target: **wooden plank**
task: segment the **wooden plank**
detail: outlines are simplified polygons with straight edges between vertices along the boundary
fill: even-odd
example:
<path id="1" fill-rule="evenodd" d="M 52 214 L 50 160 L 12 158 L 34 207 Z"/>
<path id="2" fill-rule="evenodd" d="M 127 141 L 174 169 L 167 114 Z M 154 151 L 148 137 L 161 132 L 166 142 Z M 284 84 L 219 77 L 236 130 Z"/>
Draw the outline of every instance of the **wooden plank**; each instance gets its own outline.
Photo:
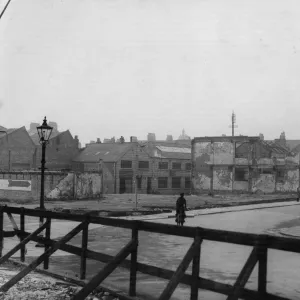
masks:
<path id="1" fill-rule="evenodd" d="M 32 271 L 46 259 L 44 258 L 51 256 L 55 251 L 59 249 L 60 246 L 66 243 L 82 230 L 84 223 L 80 223 L 79 225 L 72 230 L 51 247 L 48 251 L 44 253 L 31 263 L 24 269 L 16 275 L 3 285 L 0 289 L 1 292 L 5 292 L 9 290 L 12 286 L 18 282 L 25 276 Z"/>
<path id="2" fill-rule="evenodd" d="M 261 235 L 245 233 L 203 228 L 199 228 L 202 238 L 208 240 L 250 246 L 255 246 L 264 242 L 266 247 L 273 249 L 293 252 L 300 253 L 300 240 L 286 237 L 278 237 L 265 235 Z M 196 228 L 187 226 L 179 227 L 175 225 L 161 224 L 149 222 L 124 220 L 120 219 L 97 217 L 90 217 L 90 223 L 99 224 L 110 226 L 126 228 L 133 228 L 136 221 L 138 225 L 138 230 L 153 232 L 171 235 L 187 237 L 193 238 L 195 236 Z M 83 222 L 85 218 L 84 215 L 44 211 L 29 209 L 24 208 L 25 215 L 39 217 L 41 214 L 45 217 L 49 217 L 53 219 L 59 219 Z M 16 207 L 7 207 L 3 210 L 20 215 L 20 208 Z"/>
<path id="3" fill-rule="evenodd" d="M 114 260 L 109 263 L 97 274 L 91 279 L 87 285 L 76 294 L 73 298 L 73 300 L 80 300 L 84 299 L 110 274 L 116 269 L 119 265 L 131 252 L 136 246 L 136 242 L 135 241 L 131 241 L 115 256 Z"/>
<path id="4" fill-rule="evenodd" d="M 21 208 L 20 221 L 20 234 L 21 234 L 25 232 L 25 219 L 24 208 Z M 25 244 L 21 246 L 20 257 L 20 259 L 23 263 L 25 260 L 26 247 Z M 20 240 L 23 241 L 24 239 L 23 235 L 20 235 Z"/>
<path id="5" fill-rule="evenodd" d="M 137 260 L 138 242 L 138 232 L 137 225 L 136 227 L 132 229 L 132 240 L 135 241 L 136 247 L 132 250 L 131 255 L 130 274 L 129 293 L 130 296 L 136 296 L 136 286 L 137 268 Z"/>
<path id="6" fill-rule="evenodd" d="M 241 294 L 242 289 L 243 289 L 247 282 L 255 266 L 258 261 L 258 247 L 254 247 L 247 261 L 239 275 L 233 287 L 232 293 L 227 297 L 227 300 L 238 300 Z"/>
<path id="7" fill-rule="evenodd" d="M 45 224 L 44 224 L 32 233 L 25 238 L 22 238 L 22 241 L 12 249 L 3 256 L 0 259 L 0 265 L 7 261 L 12 255 L 21 249 L 25 245 L 41 232 L 46 228 L 47 224 L 46 222 Z"/>
<path id="8" fill-rule="evenodd" d="M 9 237 L 13 237 L 17 235 L 17 234 L 19 234 L 14 231 L 3 231 L 3 236 L 4 238 Z"/>
<path id="9" fill-rule="evenodd" d="M 192 270 L 192 277 L 191 290 L 190 299 L 193 300 L 198 300 L 198 294 L 199 290 L 198 285 L 198 281 L 200 270 L 200 255 L 202 239 L 201 239 L 199 231 L 197 231 L 195 239 L 195 248 L 196 246 L 195 254 L 193 259 Z"/>
<path id="10" fill-rule="evenodd" d="M 14 230 L 19 238 L 20 238 L 19 235 L 20 232 L 18 227 L 11 213 L 9 212 L 7 212 L 7 215 L 12 225 Z M 20 209 L 20 215 L 22 211 Z"/>
<path id="11" fill-rule="evenodd" d="M 82 241 L 81 258 L 80 275 L 80 279 L 85 279 L 86 275 L 86 253 L 88 245 L 88 227 L 89 223 L 87 221 L 86 224 L 82 231 Z"/>
<path id="12" fill-rule="evenodd" d="M 180 264 L 166 287 L 162 293 L 159 298 L 159 300 L 169 300 L 173 293 L 180 281 L 189 265 L 196 253 L 198 249 L 198 245 L 194 242 L 191 246 Z"/>
<path id="13" fill-rule="evenodd" d="M 268 249 L 265 247 L 259 247 L 258 252 L 258 260 L 259 264 L 258 275 L 258 289 L 259 293 L 263 296 L 267 291 L 267 265 Z"/>
<path id="14" fill-rule="evenodd" d="M 151 276 L 160 278 L 170 280 L 174 274 L 174 271 L 138 262 L 137 265 L 137 271 Z M 198 288 L 207 290 L 218 293 L 223 294 L 228 296 L 232 292 L 233 286 L 217 282 L 207 279 L 199 277 L 198 284 Z M 107 263 L 111 262 L 114 258 L 114 256 L 102 253 L 99 253 L 91 250 L 87 250 L 87 258 L 102 262 Z M 262 300 L 257 291 L 250 290 L 244 288 L 240 297 L 241 299 L 250 300 Z M 66 244 L 59 247 L 60 250 L 79 256 L 81 255 L 81 248 L 71 245 Z M 180 283 L 188 286 L 192 286 L 191 285 L 193 281 L 192 275 L 184 274 L 180 282 Z M 263 300 L 267 300 L 290 300 L 289 299 L 265 293 Z M 121 262 L 119 266 L 126 269 L 130 270 L 131 260 L 126 259 Z M 36 237 L 31 240 L 38 242 L 45 242 L 44 238 Z M 50 243 L 54 244 L 56 241 L 51 241 Z"/>
<path id="15" fill-rule="evenodd" d="M 46 229 L 46 233 L 45 238 L 46 240 L 50 240 L 51 234 L 51 218 L 47 218 L 46 224 L 47 223 Z M 44 262 L 44 269 L 46 269 L 46 271 L 49 267 L 49 256 L 46 256 Z M 44 252 L 45 254 L 50 248 L 50 246 L 49 245 L 45 245 Z"/>
<path id="16" fill-rule="evenodd" d="M 4 207 L 1 207 L 0 212 L 0 257 L 2 257 L 3 246 L 4 236 L 4 215 L 3 211 Z"/>

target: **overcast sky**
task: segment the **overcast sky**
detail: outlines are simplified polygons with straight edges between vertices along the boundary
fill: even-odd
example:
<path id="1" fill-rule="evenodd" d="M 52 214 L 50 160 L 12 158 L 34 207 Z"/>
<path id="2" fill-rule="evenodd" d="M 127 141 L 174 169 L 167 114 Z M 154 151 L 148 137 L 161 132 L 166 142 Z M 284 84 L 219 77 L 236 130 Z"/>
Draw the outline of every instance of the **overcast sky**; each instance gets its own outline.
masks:
<path id="1" fill-rule="evenodd" d="M 157 138 L 164 139 L 168 133 L 177 138 L 183 127 L 191 137 L 231 134 L 229 126 L 232 110 L 236 111 L 238 127 L 236 134 L 257 135 L 261 132 L 269 139 L 278 138 L 281 131 L 285 130 L 288 139 L 300 138 L 300 0 L 91 0 L 13 0 L 0 23 L 0 125 L 7 127 L 29 126 L 30 122 L 41 122 L 45 114 L 50 121 L 58 122 L 59 130 L 68 129 L 84 143 L 97 138 L 124 136 L 127 141 L 131 135 L 146 138 L 147 132 L 155 132 Z M 0 0 L 1 9 L 7 0 Z"/>

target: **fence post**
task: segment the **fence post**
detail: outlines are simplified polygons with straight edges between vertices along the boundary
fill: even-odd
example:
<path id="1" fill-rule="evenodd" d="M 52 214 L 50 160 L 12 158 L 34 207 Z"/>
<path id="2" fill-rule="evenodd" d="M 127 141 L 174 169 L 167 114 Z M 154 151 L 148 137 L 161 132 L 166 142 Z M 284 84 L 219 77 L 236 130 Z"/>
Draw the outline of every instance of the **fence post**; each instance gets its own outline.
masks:
<path id="1" fill-rule="evenodd" d="M 198 229 L 197 227 L 194 242 L 197 248 L 196 253 L 193 259 L 192 268 L 192 277 L 191 290 L 190 299 L 193 300 L 198 300 L 198 292 L 199 290 L 198 285 L 198 281 L 200 270 L 200 256 L 202 239 L 201 239 L 199 227 Z"/>
<path id="2" fill-rule="evenodd" d="M 80 279 L 85 279 L 86 275 L 86 254 L 88 243 L 88 228 L 89 224 L 88 220 L 89 218 L 88 215 L 86 219 L 87 221 L 84 226 L 82 232 L 82 247 L 81 258 L 80 275 Z"/>
<path id="3" fill-rule="evenodd" d="M 45 252 L 49 250 L 50 246 L 47 242 L 49 242 L 51 234 L 51 218 L 47 218 L 48 225 L 46 226 L 45 235 L 46 242 L 45 246 L 44 251 Z M 49 267 L 49 257 L 47 256 L 44 261 L 44 269 L 46 269 L 46 271 Z"/>
<path id="4" fill-rule="evenodd" d="M 0 211 L 0 257 L 2 257 L 3 243 L 3 237 L 4 236 L 3 227 L 4 219 L 3 206 Z"/>
<path id="5" fill-rule="evenodd" d="M 23 241 L 25 237 L 24 238 L 25 226 L 25 220 L 24 207 L 21 208 L 20 219 L 20 241 Z M 20 256 L 21 262 L 24 262 L 25 260 L 26 247 L 25 245 L 21 247 L 20 252 Z"/>
<path id="6" fill-rule="evenodd" d="M 131 255 L 130 274 L 130 281 L 129 292 L 129 296 L 136 296 L 136 285 L 137 265 L 137 258 L 138 238 L 138 224 L 136 221 L 132 230 L 132 241 L 134 241 L 136 246 L 135 247 L 133 251 L 132 249 Z"/>
<path id="7" fill-rule="evenodd" d="M 260 248 L 259 246 L 258 257 L 259 264 L 258 273 L 258 290 L 261 295 L 264 295 L 267 291 L 267 255 L 268 251 L 267 247 L 263 246 L 261 246 Z"/>

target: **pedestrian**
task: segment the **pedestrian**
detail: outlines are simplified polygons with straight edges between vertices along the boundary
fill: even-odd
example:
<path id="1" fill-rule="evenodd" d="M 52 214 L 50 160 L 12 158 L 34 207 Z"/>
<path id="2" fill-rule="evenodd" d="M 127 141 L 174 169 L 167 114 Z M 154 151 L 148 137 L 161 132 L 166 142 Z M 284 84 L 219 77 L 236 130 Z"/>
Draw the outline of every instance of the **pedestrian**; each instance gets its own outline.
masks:
<path id="1" fill-rule="evenodd" d="M 182 221 L 184 224 L 184 220 L 186 217 L 185 212 L 187 208 L 186 205 L 186 199 L 184 197 L 184 193 L 181 193 L 179 198 L 177 199 L 176 204 L 176 222 L 177 222 L 181 212 L 182 212 L 183 220 L 179 220 Z"/>
<path id="2" fill-rule="evenodd" d="M 299 202 L 300 194 L 300 186 L 298 186 L 297 191 L 297 202 Z"/>

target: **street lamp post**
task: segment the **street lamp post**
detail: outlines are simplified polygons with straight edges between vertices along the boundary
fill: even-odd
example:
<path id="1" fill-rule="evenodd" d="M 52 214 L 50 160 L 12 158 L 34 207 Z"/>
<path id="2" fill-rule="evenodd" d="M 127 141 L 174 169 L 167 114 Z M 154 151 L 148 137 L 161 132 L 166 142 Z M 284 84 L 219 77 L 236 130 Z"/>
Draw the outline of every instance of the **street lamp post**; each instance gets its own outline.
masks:
<path id="1" fill-rule="evenodd" d="M 46 145 L 48 144 L 53 128 L 54 127 L 49 126 L 47 123 L 46 117 L 45 117 L 41 126 L 37 127 L 38 134 L 39 136 L 39 141 L 42 147 L 42 151 L 41 170 L 41 181 L 40 200 L 40 209 L 43 210 L 45 209 L 44 202 L 44 181 L 45 163 L 45 159 Z M 40 223 L 43 223 L 43 217 L 40 217 Z"/>

